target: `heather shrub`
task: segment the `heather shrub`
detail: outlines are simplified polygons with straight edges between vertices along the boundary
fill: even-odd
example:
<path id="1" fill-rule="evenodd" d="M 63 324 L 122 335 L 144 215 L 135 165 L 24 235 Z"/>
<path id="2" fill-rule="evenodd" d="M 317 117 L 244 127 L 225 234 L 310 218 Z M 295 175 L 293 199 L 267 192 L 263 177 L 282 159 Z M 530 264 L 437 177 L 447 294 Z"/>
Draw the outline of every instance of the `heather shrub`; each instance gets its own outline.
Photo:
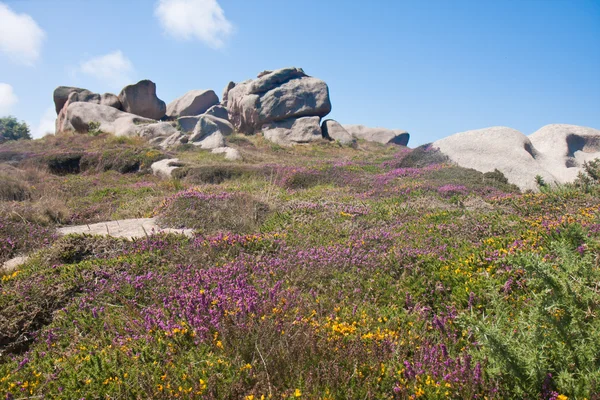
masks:
<path id="1" fill-rule="evenodd" d="M 245 194 L 222 193 L 216 194 L 204 193 L 196 189 L 188 189 L 169 197 L 162 205 L 159 212 L 159 223 L 163 226 L 177 228 L 192 228 L 204 232 L 229 231 L 235 233 L 257 232 L 269 213 L 269 206 Z"/>
<path id="2" fill-rule="evenodd" d="M 54 229 L 44 227 L 21 220 L 12 220 L 0 212 L 0 265 L 4 262 L 17 255 L 26 253 L 48 246 L 56 238 Z"/>
<path id="3" fill-rule="evenodd" d="M 315 169 L 311 169 L 303 167 L 291 166 L 280 166 L 272 169 L 273 178 L 275 183 L 280 186 L 287 189 L 307 189 L 319 185 L 331 183 L 333 180 L 331 176 L 328 172 Z"/>

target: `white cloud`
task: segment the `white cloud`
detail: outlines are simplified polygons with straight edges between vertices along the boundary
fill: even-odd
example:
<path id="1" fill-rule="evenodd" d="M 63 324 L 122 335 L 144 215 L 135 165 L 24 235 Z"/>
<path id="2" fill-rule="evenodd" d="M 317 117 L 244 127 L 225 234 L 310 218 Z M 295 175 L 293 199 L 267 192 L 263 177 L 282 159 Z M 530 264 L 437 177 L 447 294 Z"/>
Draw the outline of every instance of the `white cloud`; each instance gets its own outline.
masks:
<path id="1" fill-rule="evenodd" d="M 203 42 L 213 48 L 220 48 L 224 46 L 226 39 L 233 33 L 234 28 L 230 21 L 225 17 L 224 12 L 216 0 L 159 0 L 155 10 L 155 14 L 166 33 L 178 39 L 186 40 L 197 39 Z"/>
<path id="2" fill-rule="evenodd" d="M 48 134 L 53 134 L 55 131 L 56 111 L 54 106 L 49 106 L 44 113 L 41 118 L 39 122 L 32 131 L 32 138 L 40 138 Z"/>
<path id="3" fill-rule="evenodd" d="M 6 5 L 0 2 L 0 52 L 5 53 L 9 58 L 15 62 L 31 66 L 39 59 L 42 43 L 45 37 L 45 33 L 38 25 L 32 17 L 26 14 L 18 14 L 13 11 Z"/>
<path id="4" fill-rule="evenodd" d="M 4 83 L 0 83 L 0 117 L 6 116 L 11 112 L 12 106 L 18 102 L 18 99 L 14 92 L 13 88 L 11 85 Z"/>
<path id="5" fill-rule="evenodd" d="M 97 79 L 102 82 L 110 86 L 111 89 L 117 89 L 133 82 L 132 76 L 134 72 L 134 67 L 130 60 L 119 50 L 108 54 L 92 58 L 80 64 L 79 69 L 82 73 Z"/>

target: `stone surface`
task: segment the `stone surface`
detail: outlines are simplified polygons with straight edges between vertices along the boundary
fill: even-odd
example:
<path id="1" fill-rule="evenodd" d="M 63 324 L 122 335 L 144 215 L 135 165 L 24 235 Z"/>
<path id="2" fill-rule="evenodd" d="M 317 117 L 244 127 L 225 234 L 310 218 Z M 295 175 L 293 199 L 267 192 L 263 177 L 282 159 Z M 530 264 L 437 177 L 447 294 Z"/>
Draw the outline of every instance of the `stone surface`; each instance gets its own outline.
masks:
<path id="1" fill-rule="evenodd" d="M 101 131 L 114 134 L 118 136 L 134 136 L 139 134 L 139 127 L 143 124 L 151 124 L 156 122 L 152 119 L 142 118 L 138 116 L 124 112 L 108 106 L 90 103 L 77 102 L 69 105 L 65 111 L 64 118 L 59 126 L 57 126 L 57 133 L 69 131 L 74 131 L 80 133 L 88 133 L 91 123 L 98 123 Z"/>
<path id="2" fill-rule="evenodd" d="M 321 125 L 322 134 L 324 138 L 331 140 L 335 140 L 344 145 L 349 145 L 356 142 L 355 138 L 340 124 L 334 120 L 325 120 Z"/>
<path id="3" fill-rule="evenodd" d="M 323 117 L 331 111 L 331 105 L 328 86 L 321 80 L 306 75 L 302 69 L 296 68 L 286 68 L 271 72 L 267 71 L 256 80 L 251 80 L 240 83 L 230 90 L 228 94 L 227 106 L 230 120 L 238 131 L 248 134 L 254 133 L 270 122 L 283 121 L 295 118 L 310 116 Z"/>
<path id="4" fill-rule="evenodd" d="M 229 91 L 235 87 L 236 85 L 237 84 L 231 81 L 226 85 L 226 86 L 223 91 L 222 96 L 222 103 L 225 107 L 227 105 L 228 99 L 228 95 Z"/>
<path id="5" fill-rule="evenodd" d="M 181 144 L 187 143 L 189 140 L 189 136 L 183 133 L 178 131 L 170 136 L 161 141 L 160 140 L 159 146 L 163 149 L 167 149 L 175 147 Z"/>
<path id="6" fill-rule="evenodd" d="M 137 130 L 136 131 L 138 136 L 147 138 L 151 138 L 162 137 L 166 138 L 176 134 L 180 133 L 177 129 L 170 124 L 166 122 L 158 122 L 156 123 L 139 125 L 133 129 Z"/>
<path id="7" fill-rule="evenodd" d="M 159 233 L 177 233 L 192 237 L 194 233 L 192 229 L 161 229 L 157 224 L 155 218 L 142 218 L 140 219 L 131 219 L 111 221 L 85 225 L 64 227 L 57 229 L 59 233 L 64 235 L 71 234 L 79 234 L 100 235 L 124 238 L 130 239 L 137 238 L 144 238 L 148 235 Z"/>
<path id="8" fill-rule="evenodd" d="M 170 103 L 167 107 L 166 115 L 172 118 L 174 118 L 189 116 L 196 116 L 204 113 L 213 106 L 219 104 L 219 100 L 218 97 L 213 90 L 192 90 Z"/>
<path id="9" fill-rule="evenodd" d="M 178 125 L 183 132 L 187 132 L 190 133 L 194 131 L 194 129 L 200 118 L 200 116 L 190 116 L 186 117 L 181 117 L 177 119 L 177 121 Z"/>
<path id="10" fill-rule="evenodd" d="M 27 262 L 30 258 L 27 256 L 19 256 L 11 259 L 3 263 L 0 267 L 0 272 L 8 273 L 16 269 L 20 266 Z"/>
<path id="11" fill-rule="evenodd" d="M 154 175 L 163 177 L 167 178 L 171 178 L 173 171 L 184 166 L 185 164 L 180 162 L 178 158 L 171 159 L 166 159 L 155 162 L 151 165 L 151 169 Z"/>
<path id="12" fill-rule="evenodd" d="M 241 160 L 242 158 L 241 153 L 236 149 L 229 147 L 219 147 L 212 150 L 212 153 L 217 154 L 224 154 L 226 159 L 234 161 L 237 160 Z"/>
<path id="13" fill-rule="evenodd" d="M 317 117 L 301 117 L 303 118 L 285 120 L 285 121 L 274 122 L 264 125 L 262 131 L 265 138 L 278 144 L 285 146 L 312 142 L 323 138 L 319 123 L 321 118 Z"/>
<path id="14" fill-rule="evenodd" d="M 211 107 L 203 114 L 207 115 L 211 115 L 218 118 L 226 120 L 230 119 L 229 118 L 227 108 L 221 105 L 215 105 Z"/>
<path id="15" fill-rule="evenodd" d="M 538 158 L 543 158 L 543 154 L 536 150 L 527 136 L 514 129 L 506 127 L 491 127 L 458 133 L 435 142 L 432 145 L 450 158 L 450 160 L 465 168 L 471 168 L 485 173 L 498 169 L 505 175 L 509 182 L 517 185 L 523 190 L 530 189 L 536 191 L 537 187 L 535 179 L 536 175 L 541 175 L 548 184 L 558 180 L 538 162 Z"/>
<path id="16" fill-rule="evenodd" d="M 192 136 L 190 139 L 190 143 L 203 149 L 214 149 L 224 147 L 226 146 L 225 138 L 221 132 L 217 130 L 210 134 L 202 136 Z"/>
<path id="17" fill-rule="evenodd" d="M 58 113 L 57 119 L 55 125 L 55 132 L 59 132 L 60 128 L 63 124 L 66 117 L 66 110 L 70 104 L 77 102 L 83 102 L 108 106 L 121 111 L 122 106 L 117 96 L 113 94 L 107 93 L 101 95 L 84 89 L 78 90 L 71 91 L 67 99 L 62 108 Z"/>
<path id="18" fill-rule="evenodd" d="M 577 175 L 582 169 L 584 163 L 600 157 L 600 130 L 586 127 L 563 124 L 551 124 L 543 127 L 528 137 L 532 144 L 543 156 L 538 159 L 542 166 L 552 174 L 560 183 L 570 182 L 576 179 Z"/>
<path id="19" fill-rule="evenodd" d="M 71 93 L 78 93 L 83 91 L 87 91 L 86 89 L 73 87 L 63 86 L 59 86 L 54 90 L 53 97 L 55 108 L 57 115 L 62 110 L 68 99 Z"/>
<path id="20" fill-rule="evenodd" d="M 159 99 L 156 94 L 156 84 L 149 80 L 143 80 L 135 84 L 126 86 L 121 92 L 118 97 L 122 105 L 124 111 L 133 114 L 143 117 L 158 120 L 164 117 L 166 113 L 166 106 L 165 102 Z"/>
<path id="21" fill-rule="evenodd" d="M 362 125 L 343 125 L 343 128 L 354 137 L 358 139 L 385 144 L 395 144 L 405 146 L 407 146 L 410 138 L 410 136 L 408 132 L 401 130 L 397 130 L 382 128 L 373 128 Z"/>
<path id="22" fill-rule="evenodd" d="M 209 121 L 217 125 L 219 129 L 225 135 L 231 135 L 234 131 L 233 125 L 228 121 L 224 119 L 218 118 L 212 115 L 206 114 L 202 114 L 204 115 L 189 117 L 180 117 L 177 121 L 181 129 L 185 132 L 194 132 L 195 128 L 199 121 L 202 121 L 203 125 Z"/>

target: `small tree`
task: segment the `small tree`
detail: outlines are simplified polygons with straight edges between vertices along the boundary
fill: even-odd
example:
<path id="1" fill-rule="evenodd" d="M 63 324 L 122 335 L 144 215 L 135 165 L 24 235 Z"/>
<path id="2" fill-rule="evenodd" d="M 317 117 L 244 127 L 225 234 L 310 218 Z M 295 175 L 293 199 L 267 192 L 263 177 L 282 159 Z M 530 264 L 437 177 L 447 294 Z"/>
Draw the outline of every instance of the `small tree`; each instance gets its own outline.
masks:
<path id="1" fill-rule="evenodd" d="M 8 117 L 0 118 L 0 142 L 11 140 L 18 140 L 22 139 L 31 140 L 30 130 L 28 125 L 24 122 L 19 122 L 15 117 L 9 116 Z"/>

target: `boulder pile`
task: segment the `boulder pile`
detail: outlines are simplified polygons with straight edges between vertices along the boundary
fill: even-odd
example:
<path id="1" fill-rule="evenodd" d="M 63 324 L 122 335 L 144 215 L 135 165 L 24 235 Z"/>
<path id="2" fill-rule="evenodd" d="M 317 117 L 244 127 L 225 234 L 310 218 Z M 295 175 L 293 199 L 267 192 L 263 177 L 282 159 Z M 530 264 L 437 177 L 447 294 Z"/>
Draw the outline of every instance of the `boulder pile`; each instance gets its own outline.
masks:
<path id="1" fill-rule="evenodd" d="M 537 190 L 536 177 L 541 176 L 546 183 L 565 183 L 573 181 L 581 170 L 584 162 L 600 157 L 600 130 L 565 124 L 551 124 L 543 127 L 528 137 L 515 129 L 504 127 L 493 127 L 458 133 L 435 142 L 431 145 L 446 155 L 454 162 L 463 167 L 474 169 L 484 173 L 497 169 L 503 173 L 510 182 L 515 184 L 523 190 Z"/>
<path id="2" fill-rule="evenodd" d="M 229 82 L 224 89 L 221 103 L 214 90 L 191 90 L 168 104 L 158 98 L 154 81 L 146 80 L 124 87 L 118 96 L 110 93 L 99 94 L 80 88 L 61 86 L 54 91 L 54 101 L 57 114 L 56 133 L 73 131 L 83 133 L 96 130 L 122 136 L 142 136 L 165 149 L 187 143 L 222 154 L 231 159 L 240 158 L 240 153 L 226 146 L 226 137 L 235 132 L 250 135 L 260 133 L 267 139 L 284 146 L 308 143 L 324 139 L 338 141 L 342 144 L 351 145 L 358 139 L 404 145 L 408 145 L 408 132 L 360 127 L 351 131 L 333 120 L 321 121 L 332 109 L 328 86 L 324 81 L 307 75 L 301 68 L 285 68 L 273 71 L 262 71 L 257 78 L 238 83 Z"/>

